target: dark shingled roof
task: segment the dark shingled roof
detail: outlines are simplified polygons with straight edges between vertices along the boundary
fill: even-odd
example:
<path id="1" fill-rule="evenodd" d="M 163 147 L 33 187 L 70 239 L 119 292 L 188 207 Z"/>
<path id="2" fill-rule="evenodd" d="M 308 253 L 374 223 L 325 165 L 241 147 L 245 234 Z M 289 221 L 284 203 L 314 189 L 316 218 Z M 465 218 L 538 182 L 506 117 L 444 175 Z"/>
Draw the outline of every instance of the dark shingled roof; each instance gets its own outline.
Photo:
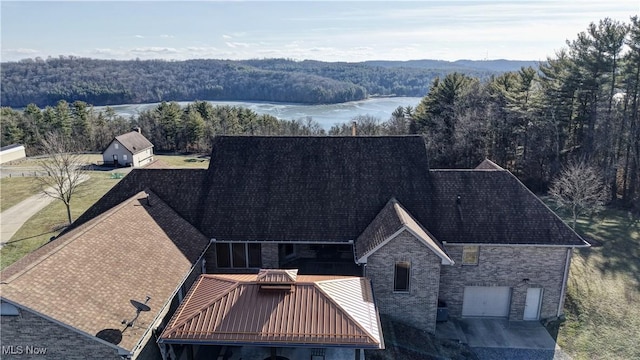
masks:
<path id="1" fill-rule="evenodd" d="M 395 197 L 420 219 L 425 219 L 429 208 L 429 177 L 425 143 L 420 136 L 388 137 L 261 137 L 224 136 L 215 138 L 207 178 L 207 199 L 201 212 L 202 218 L 198 225 L 202 232 L 218 240 L 342 241 L 355 240 L 390 198 Z"/>
<path id="2" fill-rule="evenodd" d="M 145 137 L 140 133 L 136 131 L 131 131 L 131 132 L 117 136 L 115 139 L 123 145 L 127 150 L 133 154 L 136 154 L 149 148 L 153 147 L 153 144 Z"/>
<path id="3" fill-rule="evenodd" d="M 475 169 L 476 170 L 504 170 L 504 169 L 495 163 L 488 159 L 486 159 L 480 163 Z"/>
<path id="4" fill-rule="evenodd" d="M 203 169 L 134 169 L 76 220 L 65 232 L 80 225 L 106 211 L 139 192 L 148 189 L 152 191 L 183 218 L 194 225 L 198 216 L 198 208 L 201 204 L 203 184 L 207 170 Z"/>
<path id="5" fill-rule="evenodd" d="M 391 198 L 395 198 L 415 220 L 440 242 L 585 246 L 585 242 L 534 195 L 513 175 L 487 160 L 478 170 L 429 170 L 424 140 L 418 136 L 377 137 L 270 137 L 223 136 L 214 138 L 209 169 L 135 169 L 77 220 L 74 227 L 100 214 L 138 192 L 147 188 L 155 193 L 180 215 L 208 237 L 223 241 L 317 241 L 344 242 L 356 239 L 376 217 Z"/>
<path id="6" fill-rule="evenodd" d="M 429 230 L 440 241 L 450 243 L 538 244 L 553 245 L 586 246 L 585 242 L 552 211 L 520 182 L 516 177 L 506 170 L 498 171 L 476 170 L 431 170 L 433 215 L 432 221 L 426 223 Z"/>

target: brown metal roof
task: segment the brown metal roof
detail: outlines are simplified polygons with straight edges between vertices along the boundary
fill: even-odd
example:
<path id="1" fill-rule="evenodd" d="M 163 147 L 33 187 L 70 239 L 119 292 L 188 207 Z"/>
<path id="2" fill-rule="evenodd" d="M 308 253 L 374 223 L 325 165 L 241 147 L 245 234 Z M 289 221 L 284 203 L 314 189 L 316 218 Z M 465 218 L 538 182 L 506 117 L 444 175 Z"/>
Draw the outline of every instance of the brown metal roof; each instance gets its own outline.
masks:
<path id="1" fill-rule="evenodd" d="M 250 275 L 202 275 L 196 282 L 160 337 L 159 341 L 169 343 L 183 343 L 278 346 L 342 346 L 358 348 L 383 348 L 382 335 L 370 285 L 367 279 L 356 277 L 316 276 L 298 276 L 290 290 L 263 290 L 256 274 Z"/>
<path id="2" fill-rule="evenodd" d="M 296 269 L 287 270 L 279 269 L 262 269 L 258 274 L 257 278 L 257 282 L 262 283 L 280 283 L 291 284 L 296 282 L 297 274 L 298 270 Z"/>

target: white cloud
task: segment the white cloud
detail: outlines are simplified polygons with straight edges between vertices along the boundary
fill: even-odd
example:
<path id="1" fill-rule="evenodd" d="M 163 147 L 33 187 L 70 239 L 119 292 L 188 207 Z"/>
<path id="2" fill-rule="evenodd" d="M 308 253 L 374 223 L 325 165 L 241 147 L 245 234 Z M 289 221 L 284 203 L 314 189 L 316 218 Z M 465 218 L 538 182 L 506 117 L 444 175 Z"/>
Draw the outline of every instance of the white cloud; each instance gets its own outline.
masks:
<path id="1" fill-rule="evenodd" d="M 161 33 L 160 38 L 175 38 L 175 36 L 166 34 L 162 34 Z"/>
<path id="2" fill-rule="evenodd" d="M 231 35 L 223 34 L 222 37 L 224 39 L 232 39 L 233 37 Z"/>
<path id="3" fill-rule="evenodd" d="M 35 49 L 25 48 L 17 48 L 13 49 L 4 49 L 3 52 L 13 53 L 16 54 L 26 55 L 39 53 L 39 51 Z"/>
<path id="4" fill-rule="evenodd" d="M 235 42 L 226 42 L 226 45 L 231 48 L 249 48 L 250 46 L 250 44 L 249 43 Z"/>
<path id="5" fill-rule="evenodd" d="M 144 36 L 142 35 L 136 34 L 138 35 L 134 35 L 135 38 L 144 38 Z"/>
<path id="6" fill-rule="evenodd" d="M 140 48 L 136 48 L 129 50 L 133 53 L 146 53 L 165 54 L 175 54 L 179 52 L 176 48 L 164 47 L 138 47 Z"/>

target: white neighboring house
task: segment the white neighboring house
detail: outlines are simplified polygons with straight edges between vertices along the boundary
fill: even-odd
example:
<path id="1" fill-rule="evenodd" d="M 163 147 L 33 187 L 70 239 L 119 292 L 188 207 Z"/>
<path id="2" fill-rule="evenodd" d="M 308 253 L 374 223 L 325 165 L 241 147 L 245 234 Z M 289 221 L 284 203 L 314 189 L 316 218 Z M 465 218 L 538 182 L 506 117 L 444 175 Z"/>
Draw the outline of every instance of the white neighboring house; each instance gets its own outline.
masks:
<path id="1" fill-rule="evenodd" d="M 150 163 L 153 161 L 153 144 L 141 134 L 139 127 L 137 130 L 116 137 L 103 152 L 103 160 L 105 165 L 141 167 Z"/>
<path id="2" fill-rule="evenodd" d="M 0 164 L 6 163 L 11 161 L 18 160 L 26 158 L 25 146 L 18 144 L 12 144 L 0 148 Z"/>

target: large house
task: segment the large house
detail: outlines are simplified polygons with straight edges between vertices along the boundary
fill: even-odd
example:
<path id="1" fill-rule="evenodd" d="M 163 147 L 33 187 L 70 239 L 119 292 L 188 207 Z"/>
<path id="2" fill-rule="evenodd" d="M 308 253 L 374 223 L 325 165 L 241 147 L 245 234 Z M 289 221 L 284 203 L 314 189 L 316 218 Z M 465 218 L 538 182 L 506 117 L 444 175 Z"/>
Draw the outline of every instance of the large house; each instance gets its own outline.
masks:
<path id="1" fill-rule="evenodd" d="M 487 160 L 474 169 L 430 170 L 424 140 L 418 136 L 376 137 L 269 137 L 223 136 L 214 138 L 209 169 L 135 169 L 75 222 L 72 229 L 51 243 L 49 247 L 98 221 L 127 201 L 140 201 L 142 206 L 159 203 L 187 229 L 176 241 L 205 248 L 203 237 L 212 244 L 204 251 L 203 272 L 187 295 L 176 293 L 180 306 L 163 319 L 147 323 L 163 359 L 194 358 L 208 354 L 242 354 L 242 359 L 295 358 L 332 359 L 334 349 L 350 349 L 358 360 L 362 349 L 384 348 L 378 313 L 434 333 L 439 305 L 446 304 L 450 317 L 500 317 L 512 320 L 536 320 L 561 316 L 572 249 L 589 245 L 549 209 L 512 174 Z M 11 280 L 3 287 L 3 299 L 17 308 L 29 309 L 49 316 L 23 297 L 11 296 L 4 287 L 27 293 L 30 283 L 12 285 Z M 144 211 L 109 225 L 135 227 Z M 125 230 L 119 242 L 138 242 L 139 232 Z M 177 231 L 162 218 L 156 218 L 158 227 Z M 75 304 L 78 312 L 86 308 L 82 299 Z M 148 198 L 137 200 L 143 190 Z M 302 323 L 315 324 L 308 328 L 298 326 Z M 267 316 L 275 313 L 292 317 Z"/>
<path id="2" fill-rule="evenodd" d="M 118 167 L 122 166 L 141 167 L 153 162 L 153 144 L 145 137 L 141 133 L 140 127 L 135 130 L 115 137 L 103 152 L 103 164 Z"/>

